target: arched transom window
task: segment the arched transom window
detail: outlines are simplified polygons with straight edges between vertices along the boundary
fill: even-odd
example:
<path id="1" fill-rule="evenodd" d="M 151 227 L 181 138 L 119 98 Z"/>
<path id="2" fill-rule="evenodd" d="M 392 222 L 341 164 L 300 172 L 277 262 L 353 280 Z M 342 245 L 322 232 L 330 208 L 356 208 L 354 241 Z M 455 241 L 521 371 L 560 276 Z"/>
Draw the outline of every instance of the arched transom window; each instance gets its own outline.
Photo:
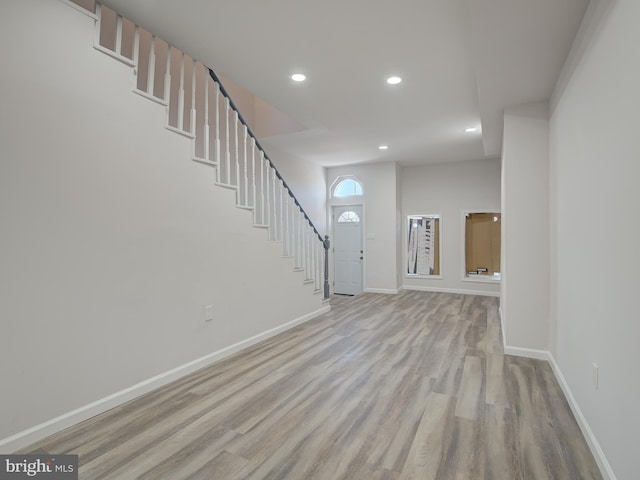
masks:
<path id="1" fill-rule="evenodd" d="M 363 191 L 362 186 L 358 181 L 353 178 L 346 178 L 337 184 L 334 190 L 334 196 L 336 197 L 359 196 L 363 195 Z"/>
<path id="2" fill-rule="evenodd" d="M 356 212 L 352 211 L 344 211 L 339 217 L 337 221 L 339 223 L 356 223 L 360 222 L 360 219 Z"/>

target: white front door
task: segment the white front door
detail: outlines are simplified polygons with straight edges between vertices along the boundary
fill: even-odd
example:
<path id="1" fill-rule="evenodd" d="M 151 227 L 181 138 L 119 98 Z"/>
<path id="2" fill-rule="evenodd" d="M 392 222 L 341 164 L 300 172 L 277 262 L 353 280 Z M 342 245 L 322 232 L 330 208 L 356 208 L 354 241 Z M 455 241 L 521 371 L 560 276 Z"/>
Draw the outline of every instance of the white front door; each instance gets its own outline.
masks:
<path id="1" fill-rule="evenodd" d="M 361 204 L 353 206 L 341 206 L 333 208 L 334 246 L 334 293 L 341 294 L 355 295 L 361 293 L 363 289 L 363 275 L 362 208 Z"/>

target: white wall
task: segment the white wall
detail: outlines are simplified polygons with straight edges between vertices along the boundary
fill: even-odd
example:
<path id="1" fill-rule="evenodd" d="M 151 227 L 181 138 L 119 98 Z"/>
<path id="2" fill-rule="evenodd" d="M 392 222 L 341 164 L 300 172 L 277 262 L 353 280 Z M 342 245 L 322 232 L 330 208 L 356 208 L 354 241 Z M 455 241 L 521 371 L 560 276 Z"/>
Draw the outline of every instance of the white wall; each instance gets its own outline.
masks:
<path id="1" fill-rule="evenodd" d="M 640 137 L 637 132 L 638 112 L 640 105 L 640 63 L 638 59 L 640 4 L 637 0 L 619 0 L 615 2 L 592 2 L 556 93 L 550 122 L 551 210 L 555 213 L 551 227 L 552 260 L 551 280 L 555 295 L 552 314 L 552 352 L 577 402 L 610 464 L 611 471 L 619 480 L 638 478 L 638 449 L 640 381 L 638 370 L 638 347 L 640 328 L 637 299 L 640 291 L 640 258 L 638 251 L 640 224 L 637 219 L 640 202 Z M 599 367 L 599 388 L 595 389 L 592 380 L 592 365 L 595 361 Z"/>
<path id="2" fill-rule="evenodd" d="M 500 306 L 503 319 L 505 346 L 519 349 L 548 350 L 549 344 L 549 161 L 549 131 L 548 106 L 545 102 L 512 107 L 505 111 L 502 162 L 502 203 L 503 207 L 502 226 L 503 245 L 501 266 L 503 275 Z"/>
<path id="3" fill-rule="evenodd" d="M 397 283 L 397 257 L 396 166 L 393 162 L 367 165 L 357 165 L 329 168 L 327 172 L 327 179 L 328 191 L 338 177 L 344 175 L 353 175 L 363 184 L 364 194 L 362 198 L 336 199 L 330 199 L 330 205 L 360 203 L 364 204 L 364 289 L 370 291 L 396 293 L 399 287 Z"/>
<path id="4" fill-rule="evenodd" d="M 302 273 L 292 273 L 292 260 L 281 258 L 281 246 L 268 243 L 265 231 L 251 227 L 250 212 L 234 208 L 234 192 L 215 187 L 212 168 L 190 161 L 191 141 L 165 129 L 165 108 L 131 92 L 134 85 L 133 70 L 92 48 L 93 20 L 61 2 L 46 0 L 4 0 L 0 17 L 0 51 L 6 68 L 0 78 L 0 317 L 0 376 L 1 380 L 0 443 L 13 435 L 184 364 L 321 309 L 321 295 L 311 293 L 313 286 L 303 284 Z M 204 305 L 214 305 L 214 321 L 204 323 Z"/>
<path id="5" fill-rule="evenodd" d="M 498 283 L 486 283 L 463 280 L 463 235 L 462 212 L 484 210 L 500 211 L 500 162 L 497 158 L 471 161 L 402 168 L 402 246 L 403 256 L 401 271 L 404 272 L 405 257 L 404 247 L 407 243 L 405 228 L 407 215 L 420 214 L 441 214 L 441 279 L 420 278 L 403 276 L 403 286 L 407 288 L 461 292 L 498 294 L 499 287 Z"/>

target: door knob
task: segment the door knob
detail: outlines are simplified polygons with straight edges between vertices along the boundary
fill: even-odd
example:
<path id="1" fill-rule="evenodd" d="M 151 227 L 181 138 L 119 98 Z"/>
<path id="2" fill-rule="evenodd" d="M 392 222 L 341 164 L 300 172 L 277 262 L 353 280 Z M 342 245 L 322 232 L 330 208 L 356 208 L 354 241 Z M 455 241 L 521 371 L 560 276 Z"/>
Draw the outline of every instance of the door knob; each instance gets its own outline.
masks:
<path id="1" fill-rule="evenodd" d="M 363 258 L 361 255 L 360 259 L 362 260 Z"/>

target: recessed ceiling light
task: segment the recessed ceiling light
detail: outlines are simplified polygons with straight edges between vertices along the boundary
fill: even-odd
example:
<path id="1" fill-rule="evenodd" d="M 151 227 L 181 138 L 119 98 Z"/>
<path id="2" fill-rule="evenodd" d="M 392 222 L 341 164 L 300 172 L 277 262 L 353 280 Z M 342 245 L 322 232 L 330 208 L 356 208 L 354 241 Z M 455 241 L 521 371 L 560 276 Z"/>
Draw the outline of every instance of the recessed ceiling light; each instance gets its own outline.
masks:
<path id="1" fill-rule="evenodd" d="M 378 148 L 381 150 L 386 150 L 388 149 L 388 145 L 380 145 Z"/>
<path id="2" fill-rule="evenodd" d="M 301 82 L 305 80 L 306 78 L 305 74 L 297 73 L 292 75 L 291 74 L 291 79 L 297 82 Z"/>
<path id="3" fill-rule="evenodd" d="M 477 132 L 478 128 L 476 127 L 470 127 L 463 130 L 467 133 L 470 133 Z"/>
<path id="4" fill-rule="evenodd" d="M 398 84 L 402 82 L 402 78 L 398 76 L 392 76 L 386 79 L 387 83 L 393 85 Z"/>

